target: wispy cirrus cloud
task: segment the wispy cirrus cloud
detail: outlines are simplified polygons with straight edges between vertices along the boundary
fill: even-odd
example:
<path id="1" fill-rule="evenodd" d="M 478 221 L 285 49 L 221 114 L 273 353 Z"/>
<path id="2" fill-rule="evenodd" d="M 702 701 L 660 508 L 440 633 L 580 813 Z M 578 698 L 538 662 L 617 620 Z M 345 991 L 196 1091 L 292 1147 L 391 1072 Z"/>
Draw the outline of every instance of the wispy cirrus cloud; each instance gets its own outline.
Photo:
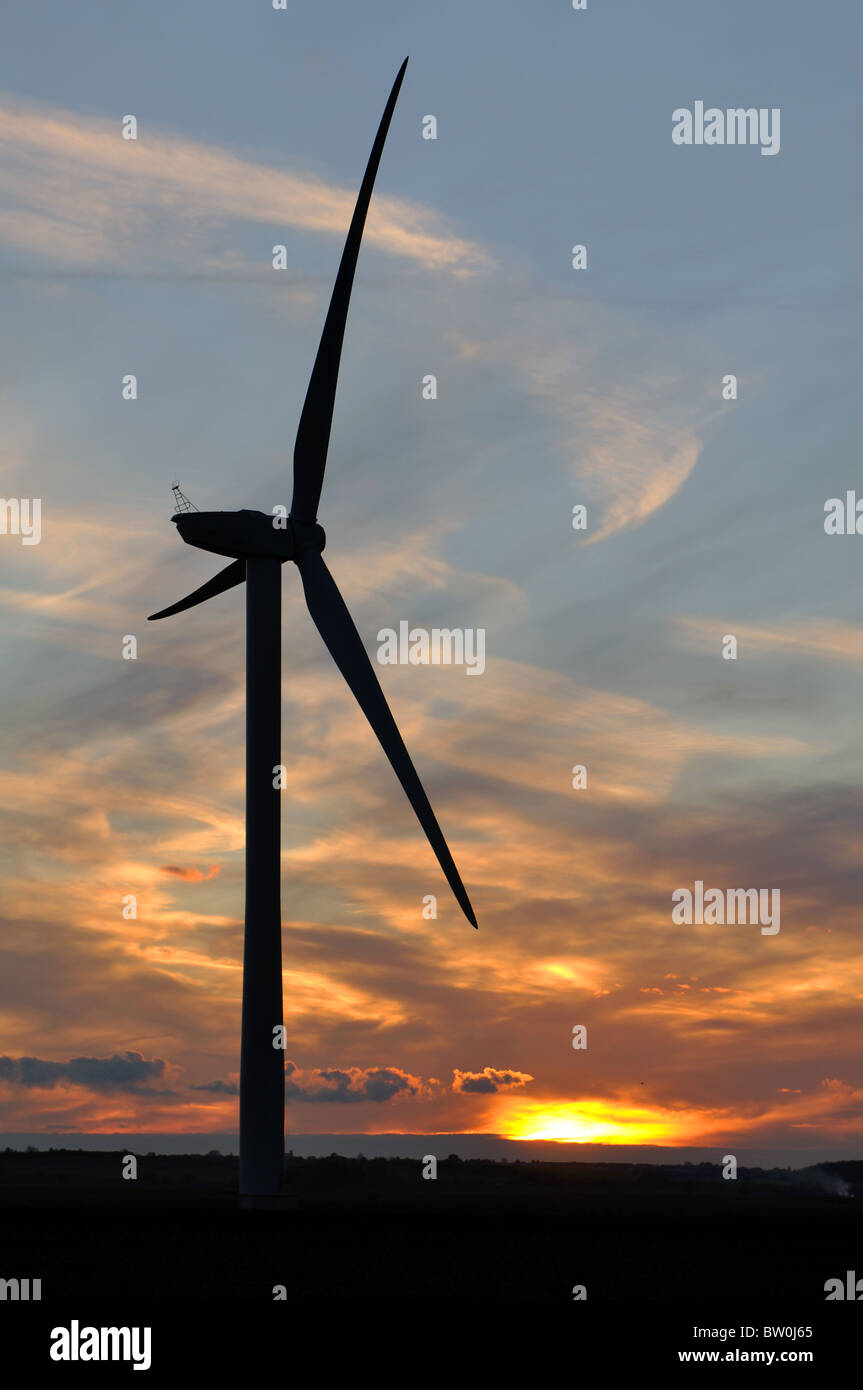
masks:
<path id="1" fill-rule="evenodd" d="M 277 232 L 292 229 L 344 236 L 353 211 L 357 189 L 340 188 L 310 174 L 292 173 L 244 158 L 227 150 L 166 132 L 142 131 L 136 141 L 122 139 L 119 123 L 9 97 L 0 100 L 0 195 L 7 208 L 0 211 L 0 242 L 77 268 L 127 265 L 133 249 L 135 264 L 195 261 L 196 266 L 221 265 L 228 271 L 244 261 L 212 236 L 229 219 L 260 224 Z M 408 200 L 377 194 L 369 211 L 365 240 L 377 248 L 418 265 L 462 274 L 491 264 L 491 256 L 477 244 L 457 235 L 437 212 Z"/>
<path id="2" fill-rule="evenodd" d="M 690 365 L 686 351 L 649 324 L 635 324 L 624 314 L 587 299 L 562 299 L 553 303 L 520 287 L 503 302 L 487 303 L 476 319 L 484 330 L 452 334 L 462 360 L 505 368 L 552 422 L 552 450 L 563 460 L 582 491 L 573 500 L 594 503 L 584 541 L 589 545 L 642 525 L 678 493 L 692 473 L 716 409 L 709 393 L 710 373 L 705 352 L 701 366 Z"/>
<path id="3" fill-rule="evenodd" d="M 734 634 L 741 648 L 745 645 L 746 654 L 751 656 L 780 653 L 803 658 L 816 657 L 841 664 L 858 665 L 863 661 L 863 626 L 829 618 L 814 620 L 790 620 L 784 624 L 758 625 L 737 622 L 730 617 L 721 631 Z M 689 644 L 708 650 L 717 650 L 720 639 L 719 626 L 715 621 L 690 617 L 677 619 L 678 630 Z"/>

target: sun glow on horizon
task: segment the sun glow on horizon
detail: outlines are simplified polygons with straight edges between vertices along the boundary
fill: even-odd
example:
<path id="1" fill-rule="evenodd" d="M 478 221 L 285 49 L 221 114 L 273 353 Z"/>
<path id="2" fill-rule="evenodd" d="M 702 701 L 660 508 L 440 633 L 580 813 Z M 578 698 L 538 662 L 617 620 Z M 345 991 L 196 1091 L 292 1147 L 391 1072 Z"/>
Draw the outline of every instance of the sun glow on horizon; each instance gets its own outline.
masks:
<path id="1" fill-rule="evenodd" d="M 688 1139 L 699 1124 L 701 1116 L 685 1115 L 675 1124 L 666 1113 L 641 1106 L 600 1100 L 568 1103 L 516 1102 L 495 1118 L 496 1129 L 509 1140 L 536 1141 L 545 1140 L 565 1143 L 662 1144 Z"/>

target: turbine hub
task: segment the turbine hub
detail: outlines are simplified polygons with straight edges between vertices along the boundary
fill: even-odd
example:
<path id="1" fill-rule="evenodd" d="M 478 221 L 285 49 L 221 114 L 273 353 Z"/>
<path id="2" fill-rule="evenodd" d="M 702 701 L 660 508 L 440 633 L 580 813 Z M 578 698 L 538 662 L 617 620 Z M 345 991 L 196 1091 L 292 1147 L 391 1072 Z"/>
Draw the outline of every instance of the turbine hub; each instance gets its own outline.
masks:
<path id="1" fill-rule="evenodd" d="M 312 550 L 322 553 L 326 544 L 326 535 L 322 526 L 318 522 L 311 523 L 303 522 L 289 515 L 288 522 L 293 537 L 296 556 L 303 550 Z"/>

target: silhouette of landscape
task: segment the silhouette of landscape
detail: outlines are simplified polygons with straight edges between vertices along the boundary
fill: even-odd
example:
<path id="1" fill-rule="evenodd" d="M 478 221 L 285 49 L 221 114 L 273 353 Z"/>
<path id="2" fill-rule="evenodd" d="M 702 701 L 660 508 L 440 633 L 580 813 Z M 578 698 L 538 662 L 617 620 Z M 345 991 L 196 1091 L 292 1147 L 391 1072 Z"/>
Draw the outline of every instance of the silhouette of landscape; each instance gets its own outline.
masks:
<path id="1" fill-rule="evenodd" d="M 139 1154 L 137 1180 L 122 1179 L 122 1153 L 58 1149 L 41 1152 L 0 1152 L 0 1187 L 5 1265 L 43 1279 L 43 1298 L 75 1294 L 83 1298 L 152 1300 L 272 1300 L 279 1285 L 289 1300 L 571 1299 L 573 1285 L 586 1284 L 592 1301 L 770 1300 L 824 1301 L 824 1281 L 854 1267 L 862 1247 L 863 1161 L 838 1161 L 800 1170 L 739 1168 L 737 1180 L 722 1180 L 720 1164 L 643 1164 L 439 1159 L 436 1180 L 425 1180 L 417 1159 L 286 1156 L 281 1189 L 282 1210 L 256 1214 L 237 1210 L 239 1164 L 236 1156 Z"/>

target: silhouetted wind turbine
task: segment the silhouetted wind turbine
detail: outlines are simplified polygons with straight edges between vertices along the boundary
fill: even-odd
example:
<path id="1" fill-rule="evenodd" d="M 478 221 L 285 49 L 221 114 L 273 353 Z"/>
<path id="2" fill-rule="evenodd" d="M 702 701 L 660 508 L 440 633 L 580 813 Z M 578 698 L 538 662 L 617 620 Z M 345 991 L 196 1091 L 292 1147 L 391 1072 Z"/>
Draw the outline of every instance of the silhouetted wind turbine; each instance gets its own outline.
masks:
<path id="1" fill-rule="evenodd" d="M 334 660 L 361 707 L 399 779 L 464 914 L 475 928 L 476 920 L 465 888 L 346 605 L 322 557 L 326 535 L 317 521 L 333 413 L 341 350 L 358 254 L 377 169 L 408 59 L 396 77 L 375 139 L 352 218 L 300 420 L 294 451 L 294 482 L 291 509 L 285 529 L 276 528 L 273 516 L 254 510 L 207 512 L 180 510 L 171 518 L 185 543 L 232 558 L 232 564 L 187 597 L 151 617 L 155 621 L 192 607 L 246 581 L 246 834 L 244 962 L 240 1084 L 240 1192 L 248 1198 L 277 1192 L 281 1175 L 284 1149 L 284 1052 L 273 1046 L 274 1029 L 283 1024 L 280 887 L 280 793 L 274 786 L 274 771 L 281 763 L 281 565 L 290 559 L 298 566 L 308 610 Z"/>

